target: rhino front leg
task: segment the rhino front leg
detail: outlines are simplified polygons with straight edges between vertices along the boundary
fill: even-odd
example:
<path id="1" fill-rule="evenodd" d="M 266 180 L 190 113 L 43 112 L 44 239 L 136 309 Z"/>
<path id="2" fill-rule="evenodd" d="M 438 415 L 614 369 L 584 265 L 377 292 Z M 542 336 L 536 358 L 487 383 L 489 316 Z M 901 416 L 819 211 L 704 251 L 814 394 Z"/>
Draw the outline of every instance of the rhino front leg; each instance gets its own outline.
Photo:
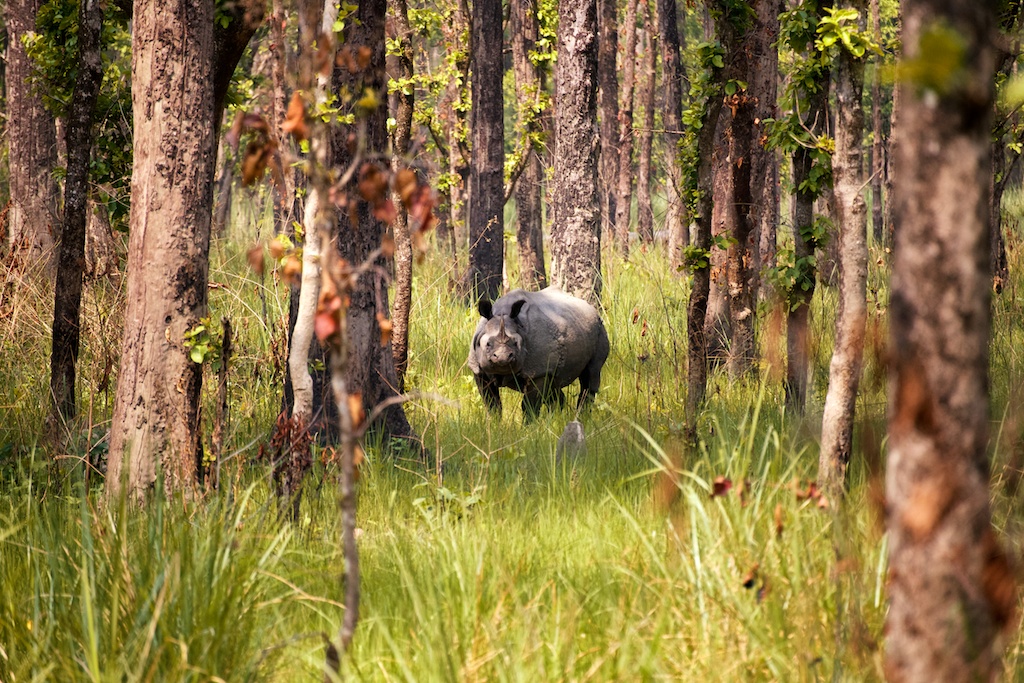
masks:
<path id="1" fill-rule="evenodd" d="M 499 390 L 500 387 L 499 382 L 489 375 L 474 375 L 476 385 L 486 407 L 490 412 L 500 414 L 502 409 L 501 400 Z"/>

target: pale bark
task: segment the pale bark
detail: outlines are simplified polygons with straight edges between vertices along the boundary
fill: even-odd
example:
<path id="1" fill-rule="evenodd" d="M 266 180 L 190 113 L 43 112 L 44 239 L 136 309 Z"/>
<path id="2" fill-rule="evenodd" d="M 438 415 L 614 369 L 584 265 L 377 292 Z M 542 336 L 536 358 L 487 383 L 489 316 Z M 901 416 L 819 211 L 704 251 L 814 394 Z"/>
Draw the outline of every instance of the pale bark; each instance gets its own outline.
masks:
<path id="1" fill-rule="evenodd" d="M 576 3 L 563 2 L 559 4 L 558 59 L 556 66 L 556 99 L 555 118 L 557 149 L 554 158 L 554 179 L 552 229 L 552 281 L 565 292 L 595 303 L 599 301 L 602 288 L 601 269 L 601 227 L 597 177 L 599 139 L 596 120 L 597 60 L 597 0 L 582 0 Z"/>
<path id="2" fill-rule="evenodd" d="M 215 152 L 213 35 L 214 11 L 212 0 L 170 0 L 159 5 L 137 0 L 133 14 L 132 86 L 134 121 L 134 148 L 126 320 L 112 425 L 107 486 L 107 495 L 116 496 L 124 487 L 136 498 L 150 490 L 161 476 L 166 491 L 191 487 L 195 483 L 197 462 L 200 456 L 199 407 L 202 367 L 191 360 L 183 343 L 186 332 L 207 315 L 207 278 Z"/>
<path id="3" fill-rule="evenodd" d="M 894 212 L 898 227 L 892 278 L 888 463 L 886 470 L 886 524 L 889 542 L 889 607 L 886 620 L 885 674 L 890 681 L 991 681 L 1003 670 L 996 636 L 1017 608 L 1014 577 L 992 527 L 989 503 L 989 396 L 988 353 L 991 326 L 988 221 L 992 87 L 995 64 L 994 7 L 969 1 L 906 0 L 903 5 L 903 59 L 920 58 L 923 38 L 935 30 L 955 33 L 962 48 L 957 78 L 934 85 L 912 80 L 900 82 L 899 144 L 894 159 Z"/>
<path id="4" fill-rule="evenodd" d="M 818 481 L 834 500 L 843 494 L 847 469 L 853 449 L 853 432 L 856 402 L 863 362 L 867 310 L 866 293 L 867 271 L 867 208 L 863 193 L 865 185 L 862 144 L 864 117 L 862 105 L 864 61 L 841 49 L 838 60 L 836 81 L 837 121 L 833 159 L 833 175 L 837 204 L 840 271 L 839 296 L 835 343 L 830 368 L 829 384 L 823 411 Z M 848 0 L 845 6 L 863 14 L 866 4 L 865 0 Z"/>
<path id="5" fill-rule="evenodd" d="M 394 262 L 395 274 L 395 297 L 392 320 L 393 326 L 392 349 L 399 392 L 405 390 L 404 378 L 408 363 L 408 338 L 412 293 L 412 276 L 413 254 L 408 212 L 400 197 L 393 193 L 392 200 L 397 208 L 397 215 L 392 227 L 395 244 Z M 412 88 L 395 93 L 396 108 L 392 115 L 396 122 L 392 140 L 392 171 L 396 173 L 407 165 L 413 124 L 414 92 Z M 409 23 L 406 0 L 390 0 L 392 17 L 400 50 L 396 58 L 397 78 L 407 80 L 413 77 L 413 61 L 412 30 Z"/>
<path id="6" fill-rule="evenodd" d="M 29 79 L 32 71 L 32 65 L 21 39 L 35 29 L 35 17 L 42 3 L 38 0 L 7 0 L 5 14 L 8 38 L 6 65 L 6 122 L 7 128 L 10 205 L 8 213 L 8 235 L 10 248 L 21 253 L 22 263 L 30 267 L 41 266 L 49 270 L 55 262 L 55 235 L 57 223 L 58 188 L 51 175 L 57 163 L 56 131 L 53 116 L 47 111 Z"/>
<path id="7" fill-rule="evenodd" d="M 615 228 L 616 242 L 621 252 L 625 255 L 629 250 L 629 229 L 631 213 L 634 174 L 633 159 L 633 132 L 634 100 L 636 85 L 636 70 L 637 16 L 639 0 L 626 0 L 626 12 L 621 28 L 625 33 L 625 41 L 621 60 L 622 82 L 618 115 L 618 147 L 619 151 L 618 172 L 616 187 Z"/>
<path id="8" fill-rule="evenodd" d="M 305 208 L 303 224 L 304 228 L 304 240 L 302 244 L 302 271 L 295 324 L 291 334 L 289 350 L 288 365 L 293 397 L 291 411 L 293 419 L 301 420 L 300 424 L 309 424 L 314 408 L 314 387 L 308 364 L 310 347 L 313 342 L 314 319 L 320 288 L 321 271 L 320 267 L 321 251 L 321 240 L 316 221 L 319 204 L 319 193 L 315 187 L 311 187 Z"/>

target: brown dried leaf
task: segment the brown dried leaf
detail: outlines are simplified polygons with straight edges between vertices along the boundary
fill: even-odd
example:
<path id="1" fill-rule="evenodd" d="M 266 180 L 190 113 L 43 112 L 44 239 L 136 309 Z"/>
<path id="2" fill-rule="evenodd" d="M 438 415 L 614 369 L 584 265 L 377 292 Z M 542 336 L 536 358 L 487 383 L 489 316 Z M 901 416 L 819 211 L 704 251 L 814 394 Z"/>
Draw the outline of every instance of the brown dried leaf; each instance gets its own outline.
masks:
<path id="1" fill-rule="evenodd" d="M 360 45 L 357 50 L 356 61 L 360 70 L 366 69 L 370 62 L 372 54 L 371 48 L 365 45 Z"/>
<path id="2" fill-rule="evenodd" d="M 348 395 L 348 406 L 353 428 L 357 429 L 362 425 L 366 418 L 366 412 L 363 404 L 361 392 L 353 392 Z"/>
<path id="3" fill-rule="evenodd" d="M 275 237 L 268 244 L 268 248 L 271 255 L 275 260 L 279 260 L 284 256 L 287 251 L 287 247 L 280 239 Z"/>
<path id="4" fill-rule="evenodd" d="M 334 65 L 334 43 L 333 36 L 328 33 L 322 33 L 317 42 L 317 53 L 315 56 L 315 69 L 320 75 L 325 77 L 330 76 Z"/>
<path id="5" fill-rule="evenodd" d="M 1001 630 L 1015 622 L 1017 607 L 1017 587 L 1013 569 L 1009 560 L 992 531 L 988 530 L 982 540 L 985 555 L 984 566 L 982 570 L 982 590 L 988 602 L 993 620 Z"/>
<path id="6" fill-rule="evenodd" d="M 286 113 L 286 118 L 282 126 L 283 131 L 291 134 L 296 141 L 300 142 L 308 138 L 309 134 L 309 130 L 306 118 L 305 103 L 304 103 L 301 91 L 296 90 L 293 94 Z"/>
<path id="7" fill-rule="evenodd" d="M 956 496 L 957 488 L 949 476 L 942 475 L 923 480 L 913 486 L 903 509 L 901 519 L 903 524 L 915 539 L 920 540 L 930 535 L 948 511 Z"/>
<path id="8" fill-rule="evenodd" d="M 250 186 L 262 178 L 267 167 L 268 155 L 267 151 L 268 141 L 260 142 L 255 140 L 251 140 L 246 147 L 245 155 L 242 162 L 242 180 L 245 185 Z"/>
<path id="9" fill-rule="evenodd" d="M 393 331 L 393 322 L 382 313 L 378 312 L 376 316 L 380 332 L 381 347 L 384 347 L 390 342 Z"/>
<path id="10" fill-rule="evenodd" d="M 262 276 L 264 272 L 264 256 L 262 244 L 256 243 L 247 252 L 247 259 L 250 266 L 257 275 Z"/>
<path id="11" fill-rule="evenodd" d="M 638 322 L 640 314 L 639 310 L 636 306 L 632 312 L 631 317 L 631 321 L 634 325 Z"/>
<path id="12" fill-rule="evenodd" d="M 387 179 L 384 173 L 373 163 L 368 162 L 363 164 L 360 170 L 360 176 L 357 185 L 358 192 L 363 199 L 369 203 L 375 206 L 382 202 L 386 198 L 387 184 Z"/>
<path id="13" fill-rule="evenodd" d="M 721 475 L 719 475 L 713 480 L 712 489 L 710 496 L 712 498 L 725 495 L 731 489 L 733 485 L 731 480 Z"/>
<path id="14" fill-rule="evenodd" d="M 244 116 L 244 112 L 238 111 L 230 130 L 225 136 L 225 140 L 233 151 L 237 153 L 243 129 Z"/>
<path id="15" fill-rule="evenodd" d="M 418 227 L 418 231 L 427 231 L 433 228 L 435 222 L 432 213 L 432 209 L 435 204 L 435 200 L 434 195 L 429 186 L 425 185 L 421 185 L 414 194 L 408 210 L 410 216 Z"/>
<path id="16" fill-rule="evenodd" d="M 389 234 L 382 239 L 381 248 L 381 252 L 385 259 L 389 259 L 393 258 L 395 250 L 395 242 L 392 236 Z"/>
<path id="17" fill-rule="evenodd" d="M 774 524 L 776 536 L 781 538 L 784 530 L 784 509 L 781 503 L 776 505 L 774 512 Z"/>
<path id="18" fill-rule="evenodd" d="M 397 211 L 395 206 L 391 199 L 387 198 L 373 206 L 372 212 L 375 218 L 388 225 L 392 224 L 397 216 Z"/>
<path id="19" fill-rule="evenodd" d="M 292 254 L 286 258 L 282 268 L 284 278 L 291 284 L 298 285 L 301 279 L 302 269 L 302 262 L 296 255 Z"/>
<path id="20" fill-rule="evenodd" d="M 412 170 L 408 168 L 403 168 L 395 175 L 394 184 L 394 190 L 407 209 L 411 206 L 411 202 L 418 187 L 418 183 L 416 173 Z"/>
<path id="21" fill-rule="evenodd" d="M 755 584 L 759 574 L 759 563 L 755 562 L 748 572 L 744 576 L 741 583 L 744 588 L 748 589 L 752 588 Z"/>

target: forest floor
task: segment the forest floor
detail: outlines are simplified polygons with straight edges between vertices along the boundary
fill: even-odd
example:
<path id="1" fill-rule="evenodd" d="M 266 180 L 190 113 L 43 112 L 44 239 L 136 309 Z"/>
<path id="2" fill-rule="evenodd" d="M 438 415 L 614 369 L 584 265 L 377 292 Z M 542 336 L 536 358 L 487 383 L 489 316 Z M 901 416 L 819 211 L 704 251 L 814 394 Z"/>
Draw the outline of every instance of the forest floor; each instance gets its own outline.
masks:
<path id="1" fill-rule="evenodd" d="M 606 258 L 603 314 L 612 345 L 595 408 L 584 416 L 586 454 L 558 460 L 554 445 L 573 411 L 545 411 L 527 426 L 511 392 L 501 419 L 486 415 L 465 360 L 478 313 L 449 292 L 453 266 L 435 252 L 415 270 L 407 387 L 448 400 L 416 399 L 406 407 L 433 458 L 429 464 L 395 455 L 380 443 L 369 443 L 360 479 L 358 516 L 362 606 L 354 646 L 344 665 L 346 676 L 369 681 L 759 681 L 880 680 L 886 598 L 886 542 L 880 513 L 885 417 L 884 339 L 888 272 L 882 251 L 872 250 L 868 360 L 858 405 L 857 442 L 845 500 L 825 500 L 813 487 L 836 304 L 834 291 L 820 286 L 813 305 L 814 356 L 807 413 L 801 418 L 784 410 L 785 311 L 767 300 L 759 308 L 760 361 L 751 377 L 733 381 L 720 369 L 712 373 L 696 449 L 681 441 L 685 387 L 687 279 L 672 274 L 661 248 Z M 343 615 L 337 473 L 331 450 L 317 451 L 295 524 L 281 520 L 267 461 L 258 457 L 281 406 L 288 291 L 272 272 L 261 278 L 249 269 L 246 253 L 254 237 L 236 227 L 267 223 L 253 212 L 212 247 L 211 319 L 230 318 L 236 333 L 222 487 L 193 501 L 154 499 L 145 509 L 101 502 L 102 476 L 83 464 L 103 457 L 116 380 L 124 288 L 121 279 L 87 284 L 79 374 L 82 420 L 68 428 L 75 449 L 54 469 L 44 438 L 53 293 L 35 280 L 5 273 L 0 326 L 0 681 L 60 680 L 321 680 L 325 636 L 335 638 Z M 992 352 L 992 485 L 994 521 L 1016 558 L 1024 552 L 1024 513 L 1015 502 L 1024 464 L 1022 416 L 1014 414 L 1024 378 L 1024 264 L 1015 233 L 1010 236 L 1011 281 L 995 300 Z M 1006 635 L 1006 678 L 1023 677 L 1024 643 L 1016 631 Z M 214 374 L 206 370 L 204 416 L 213 416 Z"/>

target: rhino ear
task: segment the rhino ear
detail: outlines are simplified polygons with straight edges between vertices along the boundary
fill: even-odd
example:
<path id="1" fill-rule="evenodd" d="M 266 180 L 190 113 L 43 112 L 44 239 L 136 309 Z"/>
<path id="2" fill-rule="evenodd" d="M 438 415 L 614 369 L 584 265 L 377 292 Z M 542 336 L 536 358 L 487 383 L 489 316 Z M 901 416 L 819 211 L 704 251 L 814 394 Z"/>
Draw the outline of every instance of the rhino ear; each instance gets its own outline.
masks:
<path id="1" fill-rule="evenodd" d="M 513 320 L 517 318 L 526 302 L 525 298 L 517 301 L 512 305 L 509 317 Z"/>
<path id="2" fill-rule="evenodd" d="M 478 311 L 483 318 L 490 320 L 493 316 L 492 303 L 489 299 L 483 298 L 478 303 Z"/>

